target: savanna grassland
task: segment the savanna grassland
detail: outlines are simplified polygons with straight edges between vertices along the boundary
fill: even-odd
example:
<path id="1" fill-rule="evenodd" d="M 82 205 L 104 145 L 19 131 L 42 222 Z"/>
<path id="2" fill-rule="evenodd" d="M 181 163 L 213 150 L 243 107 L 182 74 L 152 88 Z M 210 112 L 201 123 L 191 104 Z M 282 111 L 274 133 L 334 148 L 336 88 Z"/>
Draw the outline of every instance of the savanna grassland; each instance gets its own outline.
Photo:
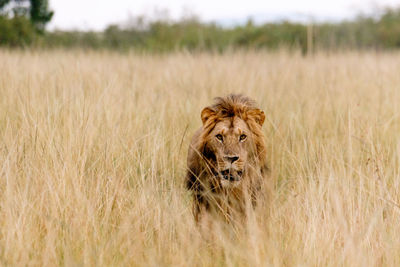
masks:
<path id="1" fill-rule="evenodd" d="M 400 52 L 366 52 L 318 53 L 310 58 L 291 52 L 229 52 L 222 54 L 201 54 L 177 53 L 165 55 L 79 51 L 15 51 L 1 50 L 0 55 L 0 266 L 224 266 L 400 266 Z M 264 130 L 268 152 L 270 191 L 267 204 L 257 208 L 256 217 L 244 223 L 239 232 L 225 225 L 215 228 L 207 239 L 197 230 L 191 211 L 191 198 L 184 186 L 187 148 L 192 134 L 201 125 L 200 111 L 215 98 L 232 92 L 245 94 L 257 100 L 266 115 Z"/>

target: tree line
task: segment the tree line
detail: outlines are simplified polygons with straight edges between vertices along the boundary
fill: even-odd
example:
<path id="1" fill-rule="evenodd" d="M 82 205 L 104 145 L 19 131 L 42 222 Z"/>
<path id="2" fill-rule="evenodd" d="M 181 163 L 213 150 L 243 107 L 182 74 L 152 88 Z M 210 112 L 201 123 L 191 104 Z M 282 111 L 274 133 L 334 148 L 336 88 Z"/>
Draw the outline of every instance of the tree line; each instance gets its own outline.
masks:
<path id="1" fill-rule="evenodd" d="M 87 31 L 45 31 L 45 24 L 50 21 L 53 14 L 48 8 L 47 0 L 0 0 L 0 45 L 10 47 L 67 48 L 81 48 L 126 50 L 135 49 L 140 51 L 165 52 L 178 50 L 201 51 L 223 51 L 227 49 L 275 49 L 283 47 L 289 49 L 299 49 L 304 52 L 312 48 L 320 50 L 353 49 L 393 49 L 400 48 L 400 8 L 385 8 L 379 15 L 359 16 L 354 19 L 335 23 L 319 23 L 307 24 L 284 21 L 272 23 L 256 24 L 250 19 L 245 24 L 232 27 L 224 27 L 216 23 L 204 23 L 193 17 L 175 21 L 162 19 L 149 21 L 142 17 L 138 17 L 131 23 L 125 26 L 111 25 L 101 32 Z M 13 1 L 14 5 L 10 7 Z"/>

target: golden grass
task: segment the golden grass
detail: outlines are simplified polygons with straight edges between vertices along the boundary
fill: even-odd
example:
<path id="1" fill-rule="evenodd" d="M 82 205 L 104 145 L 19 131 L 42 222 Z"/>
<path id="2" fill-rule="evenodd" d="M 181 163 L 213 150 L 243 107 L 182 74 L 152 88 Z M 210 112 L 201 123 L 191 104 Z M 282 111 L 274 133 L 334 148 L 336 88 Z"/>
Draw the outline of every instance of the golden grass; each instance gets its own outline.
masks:
<path id="1" fill-rule="evenodd" d="M 171 266 L 261 266 L 265 265 L 312 266 L 399 266 L 400 262 L 400 53 L 347 52 L 303 57 L 299 54 L 258 52 L 192 55 L 183 53 L 162 56 L 73 51 L 34 52 L 0 51 L 0 265 Z M 221 227 L 212 234 L 213 241 L 205 239 L 196 228 L 191 212 L 191 197 L 183 186 L 187 148 L 191 136 L 201 124 L 200 111 L 216 96 L 240 92 L 255 98 L 267 114 L 264 130 L 266 137 L 273 188 L 269 205 L 259 207 L 256 219 L 245 224 L 240 234 Z"/>

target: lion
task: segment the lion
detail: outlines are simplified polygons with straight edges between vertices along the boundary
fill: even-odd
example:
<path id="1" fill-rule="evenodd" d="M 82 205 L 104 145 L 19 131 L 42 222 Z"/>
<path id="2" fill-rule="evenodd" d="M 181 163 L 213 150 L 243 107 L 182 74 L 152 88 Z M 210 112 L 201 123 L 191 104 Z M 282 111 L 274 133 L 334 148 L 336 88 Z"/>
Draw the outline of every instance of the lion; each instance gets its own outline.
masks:
<path id="1" fill-rule="evenodd" d="M 196 131 L 189 146 L 187 164 L 186 186 L 192 193 L 194 199 L 193 204 L 193 211 L 196 222 L 198 223 L 204 213 L 220 214 L 226 219 L 232 219 L 235 214 L 242 216 L 245 212 L 248 202 L 253 208 L 262 193 L 261 190 L 267 170 L 266 157 L 266 148 L 262 128 L 265 118 L 264 112 L 258 108 L 254 100 L 242 95 L 231 94 L 225 97 L 217 97 L 213 105 L 204 108 L 201 113 L 202 127 Z"/>

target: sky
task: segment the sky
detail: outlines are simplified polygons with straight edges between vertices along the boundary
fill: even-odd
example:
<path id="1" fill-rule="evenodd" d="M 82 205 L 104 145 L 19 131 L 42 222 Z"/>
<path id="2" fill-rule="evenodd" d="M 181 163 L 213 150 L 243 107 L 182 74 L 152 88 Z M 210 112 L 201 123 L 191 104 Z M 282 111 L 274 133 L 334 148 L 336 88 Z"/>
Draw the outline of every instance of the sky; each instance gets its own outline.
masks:
<path id="1" fill-rule="evenodd" d="M 86 30 L 102 30 L 110 24 L 121 24 L 136 16 L 143 15 L 148 17 L 165 16 L 168 9 L 168 18 L 176 20 L 188 14 L 194 14 L 199 17 L 201 21 L 208 22 L 213 21 L 228 26 L 243 23 L 251 16 L 256 22 L 276 21 L 286 19 L 296 21 L 336 21 L 344 19 L 350 19 L 361 12 L 370 14 L 385 6 L 400 7 L 400 0 L 329 0 L 268 0 L 264 1 L 256 0 L 237 1 L 233 0 L 161 0 L 157 1 L 151 0 L 62 0 L 49 0 L 51 9 L 56 12 L 49 26 L 50 30 L 58 29 L 69 30 L 73 29 Z"/>

